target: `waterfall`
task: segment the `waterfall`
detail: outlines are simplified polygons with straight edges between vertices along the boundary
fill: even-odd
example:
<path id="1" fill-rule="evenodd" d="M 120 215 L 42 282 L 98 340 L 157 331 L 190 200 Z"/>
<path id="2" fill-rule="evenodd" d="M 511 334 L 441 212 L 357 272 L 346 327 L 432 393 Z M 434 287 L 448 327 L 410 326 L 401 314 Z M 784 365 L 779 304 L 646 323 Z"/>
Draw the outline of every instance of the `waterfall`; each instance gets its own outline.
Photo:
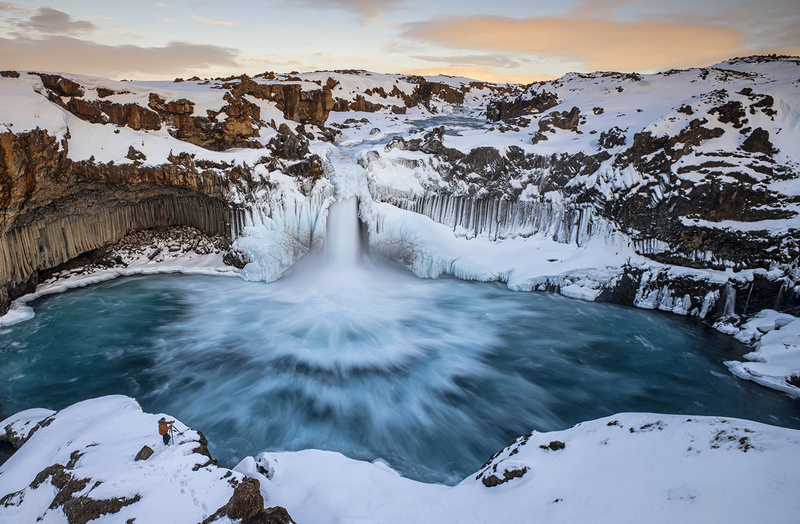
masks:
<path id="1" fill-rule="evenodd" d="M 743 307 L 742 315 L 746 315 L 746 314 L 750 300 L 755 282 L 755 279 L 751 284 L 745 304 L 744 309 Z"/>
<path id="2" fill-rule="evenodd" d="M 726 283 L 725 287 L 724 306 L 723 312 L 722 319 L 732 318 L 736 316 L 735 312 L 736 294 L 737 296 L 736 290 L 730 283 Z"/>
<path id="3" fill-rule="evenodd" d="M 325 244 L 325 259 L 329 265 L 339 267 L 355 266 L 358 261 L 360 250 L 358 213 L 358 200 L 356 196 L 351 197 L 332 203 L 328 211 L 327 226 L 327 232 Z"/>

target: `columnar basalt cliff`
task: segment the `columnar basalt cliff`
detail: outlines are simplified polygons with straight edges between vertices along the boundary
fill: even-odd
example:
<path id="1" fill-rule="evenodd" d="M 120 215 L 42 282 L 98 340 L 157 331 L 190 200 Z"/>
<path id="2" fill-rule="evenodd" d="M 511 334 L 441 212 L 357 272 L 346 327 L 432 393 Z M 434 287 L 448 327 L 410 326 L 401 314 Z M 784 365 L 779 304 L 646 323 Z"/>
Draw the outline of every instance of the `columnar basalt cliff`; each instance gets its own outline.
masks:
<path id="1" fill-rule="evenodd" d="M 0 310 L 6 310 L 11 300 L 36 288 L 38 271 L 54 267 L 82 254 L 117 241 L 133 230 L 180 225 L 190 225 L 209 235 L 221 235 L 230 239 L 233 209 L 223 196 L 227 190 L 216 176 L 203 176 L 202 171 L 174 163 L 150 167 L 72 161 L 68 158 L 65 145 L 44 131 L 36 130 L 17 135 L 8 132 L 0 135 L 0 172 L 2 179 L 0 198 L 0 263 Z"/>

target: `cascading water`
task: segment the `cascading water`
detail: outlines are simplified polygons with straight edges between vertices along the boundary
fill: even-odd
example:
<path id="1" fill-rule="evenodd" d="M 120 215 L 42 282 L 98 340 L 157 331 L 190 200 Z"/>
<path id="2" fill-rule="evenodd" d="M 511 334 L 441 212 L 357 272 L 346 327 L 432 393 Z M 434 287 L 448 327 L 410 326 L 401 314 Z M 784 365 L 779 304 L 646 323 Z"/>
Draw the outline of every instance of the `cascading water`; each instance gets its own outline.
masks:
<path id="1" fill-rule="evenodd" d="M 358 261 L 360 250 L 358 215 L 358 200 L 355 196 L 332 203 L 328 212 L 326 242 L 325 247 L 326 261 L 330 266 L 339 267 L 350 267 L 355 265 Z"/>
<path id="2" fill-rule="evenodd" d="M 726 319 L 736 317 L 735 311 L 735 307 L 737 295 L 736 289 L 729 283 L 726 283 L 724 290 L 724 303 L 723 314 L 722 318 Z"/>

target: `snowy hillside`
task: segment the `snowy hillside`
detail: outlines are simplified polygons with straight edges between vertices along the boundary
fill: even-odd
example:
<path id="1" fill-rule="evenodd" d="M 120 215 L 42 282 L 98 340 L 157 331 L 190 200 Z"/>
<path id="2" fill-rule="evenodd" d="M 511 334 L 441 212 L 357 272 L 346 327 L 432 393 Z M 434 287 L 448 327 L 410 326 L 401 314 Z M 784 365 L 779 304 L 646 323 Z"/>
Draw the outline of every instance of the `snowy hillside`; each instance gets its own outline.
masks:
<path id="1" fill-rule="evenodd" d="M 156 431 L 159 414 L 144 414 L 134 400 L 123 397 L 106 397 L 76 404 L 57 413 L 32 409 L 0 422 L 0 428 L 17 439 L 20 449 L 0 469 L 0 518 L 5 522 L 132 522 L 230 522 L 243 517 L 248 522 L 299 522 L 440 522 L 444 523 L 545 521 L 553 523 L 582 521 L 611 522 L 747 522 L 758 520 L 787 524 L 800 518 L 796 495 L 800 465 L 800 432 L 741 420 L 644 414 L 622 414 L 578 425 L 566 431 L 524 434 L 488 460 L 482 469 L 455 486 L 421 483 L 401 477 L 382 462 L 358 462 L 336 453 L 311 450 L 292 453 L 266 453 L 244 459 L 233 471 L 218 467 L 203 452 L 202 435 L 178 423 L 175 445 L 165 447 Z M 145 445 L 153 452 L 142 455 Z"/>

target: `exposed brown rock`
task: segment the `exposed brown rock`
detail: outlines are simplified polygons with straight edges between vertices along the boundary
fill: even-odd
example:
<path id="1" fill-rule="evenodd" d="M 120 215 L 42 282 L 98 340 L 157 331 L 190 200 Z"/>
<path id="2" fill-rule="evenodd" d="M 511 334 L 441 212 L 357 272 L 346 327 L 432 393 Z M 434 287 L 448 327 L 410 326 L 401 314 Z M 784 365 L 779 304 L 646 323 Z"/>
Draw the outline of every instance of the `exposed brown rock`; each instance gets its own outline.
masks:
<path id="1" fill-rule="evenodd" d="M 94 499 L 87 496 L 76 497 L 66 501 L 63 506 L 63 510 L 68 520 L 68 524 L 85 524 L 106 514 L 113 514 L 117 513 L 124 507 L 136 503 L 141 499 L 141 495 L 137 495 L 130 498 Z"/>
<path id="2" fill-rule="evenodd" d="M 136 130 L 157 130 L 161 128 L 161 118 L 157 113 L 136 104 L 119 104 L 105 100 L 97 101 L 88 101 L 78 98 L 71 98 L 66 104 L 66 109 L 80 118 L 89 122 L 102 124 L 111 123 L 121 126 L 126 126 Z"/>
<path id="3" fill-rule="evenodd" d="M 131 498 L 93 499 L 86 494 L 75 498 L 75 494 L 84 490 L 91 480 L 87 478 L 77 478 L 70 472 L 71 466 L 66 467 L 60 464 L 54 464 L 39 472 L 30 485 L 34 490 L 49 480 L 57 491 L 49 507 L 52 510 L 61 508 L 70 524 L 85 524 L 105 514 L 117 513 L 124 507 L 139 501 L 141 497 L 137 495 Z"/>
<path id="4" fill-rule="evenodd" d="M 546 131 L 550 125 L 551 126 L 564 130 L 575 130 L 580 122 L 580 109 L 574 106 L 569 112 L 564 111 L 562 112 L 555 111 L 540 119 L 538 124 L 540 131 Z"/>
<path id="5" fill-rule="evenodd" d="M 116 94 L 117 93 L 113 90 L 102 87 L 97 87 L 96 90 L 98 97 L 103 98 L 105 98 Z"/>
<path id="6" fill-rule="evenodd" d="M 12 70 L 3 70 L 5 71 L 0 71 L 0 77 L 9 78 L 19 78 L 20 75 L 19 72 Z"/>
<path id="7" fill-rule="evenodd" d="M 235 520 L 239 520 L 242 524 L 295 524 L 284 507 L 265 508 L 263 497 L 260 491 L 260 485 L 258 480 L 250 477 L 246 477 L 234 488 L 234 492 L 228 502 L 213 514 L 204 520 L 202 524 L 209 524 L 225 517 Z"/>
<path id="8" fill-rule="evenodd" d="M 240 97 L 248 95 L 261 99 L 273 101 L 283 113 L 285 118 L 304 124 L 311 124 L 323 127 L 334 104 L 330 89 L 323 88 L 310 91 L 303 90 L 300 84 L 258 84 L 245 75 L 243 75 L 240 82 L 228 85 L 229 91 L 234 97 Z"/>
<path id="9" fill-rule="evenodd" d="M 744 151 L 755 153 L 763 153 L 771 156 L 775 151 L 773 144 L 769 140 L 770 136 L 768 131 L 759 127 L 754 130 L 743 143 L 741 147 Z"/>
<path id="10" fill-rule="evenodd" d="M 169 128 L 170 134 L 174 137 L 208 149 L 220 151 L 236 147 L 244 147 L 259 148 L 260 144 L 250 139 L 258 136 L 261 124 L 259 107 L 243 98 L 235 96 L 228 92 L 224 97 L 227 103 L 217 112 L 211 112 L 206 116 L 194 116 L 194 103 L 186 99 L 181 99 L 167 102 L 155 93 L 150 93 L 149 107 L 158 113 Z M 221 122 L 216 118 L 220 114 L 224 114 L 228 117 Z"/>
<path id="11" fill-rule="evenodd" d="M 606 149 L 610 149 L 625 145 L 626 139 L 624 131 L 618 127 L 615 126 L 610 129 L 602 132 L 598 141 L 599 146 Z"/>
<path id="12" fill-rule="evenodd" d="M 675 162 L 692 151 L 694 147 L 707 140 L 720 137 L 724 134 L 724 130 L 720 128 L 709 129 L 703 126 L 707 123 L 706 119 L 694 119 L 676 135 L 655 137 L 649 132 L 636 133 L 633 138 L 633 144 L 615 161 L 617 165 L 624 166 L 635 162 L 638 170 L 649 173 L 654 172 L 664 172 Z M 646 157 L 650 157 L 645 162 L 641 161 Z"/>
<path id="13" fill-rule="evenodd" d="M 531 96 L 522 96 L 510 101 L 504 98 L 490 102 L 487 107 L 487 119 L 490 121 L 508 121 L 526 114 L 541 113 L 557 105 L 559 101 L 556 95 L 545 91 L 531 93 Z"/>
<path id="14" fill-rule="evenodd" d="M 129 146 L 128 154 L 127 152 L 126 157 L 127 158 L 134 161 L 141 160 L 145 160 L 146 156 L 141 152 L 136 149 L 132 146 Z"/>
<path id="15" fill-rule="evenodd" d="M 58 75 L 34 73 L 31 73 L 39 76 L 46 88 L 54 92 L 56 95 L 66 97 L 81 97 L 84 95 L 84 91 L 80 84 L 68 79 L 62 77 Z"/>
<path id="16" fill-rule="evenodd" d="M 733 124 L 734 128 L 739 129 L 743 127 L 748 121 L 746 117 L 746 113 L 740 101 L 730 101 L 717 107 L 712 108 L 709 112 L 709 114 L 717 114 L 719 122 Z"/>
<path id="17" fill-rule="evenodd" d="M 521 478 L 528 470 L 527 466 L 522 468 L 510 468 L 503 471 L 503 477 L 501 478 L 494 474 L 482 477 L 482 483 L 487 487 L 494 487 L 505 483 L 515 478 Z"/>
<path id="18" fill-rule="evenodd" d="M 136 461 L 140 461 L 149 459 L 154 453 L 154 450 L 148 446 L 145 445 L 137 454 L 134 459 Z"/>

